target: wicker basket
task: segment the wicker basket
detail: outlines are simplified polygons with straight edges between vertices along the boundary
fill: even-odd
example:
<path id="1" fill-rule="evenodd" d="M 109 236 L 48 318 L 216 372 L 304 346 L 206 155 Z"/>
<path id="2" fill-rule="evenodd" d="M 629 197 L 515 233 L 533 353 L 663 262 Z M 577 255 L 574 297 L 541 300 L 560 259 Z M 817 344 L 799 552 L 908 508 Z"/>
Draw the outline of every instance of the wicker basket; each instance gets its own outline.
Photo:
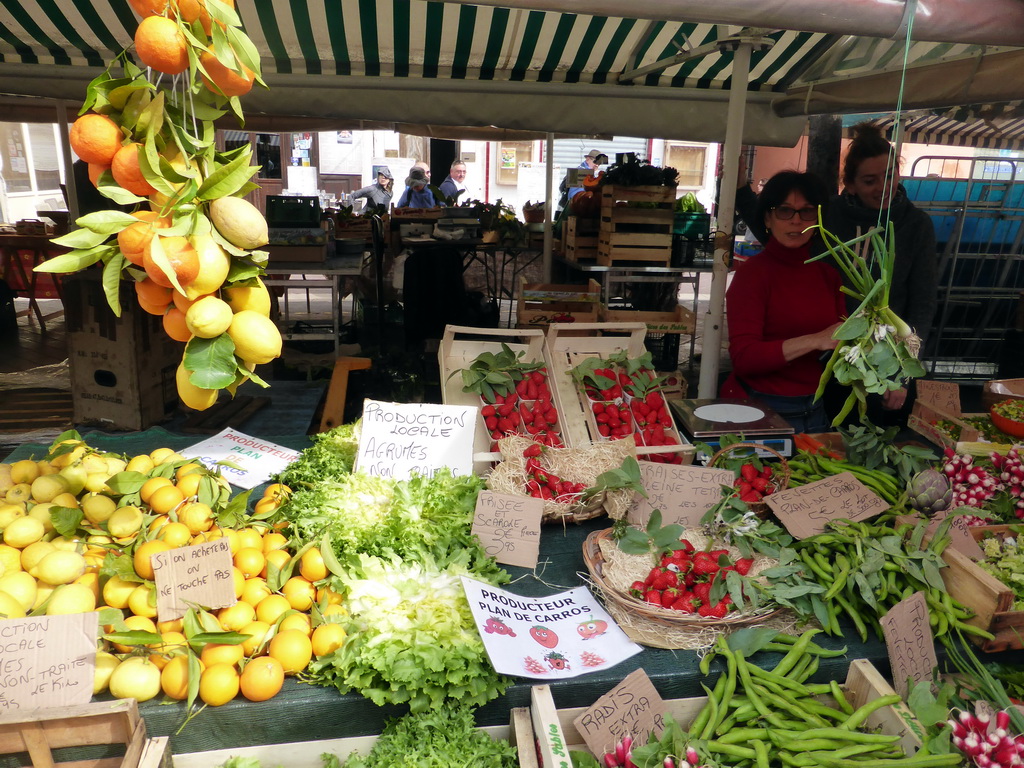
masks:
<path id="1" fill-rule="evenodd" d="M 788 463 L 782 455 L 770 447 L 761 444 L 740 442 L 721 449 L 712 456 L 707 466 L 714 467 L 719 459 L 739 449 L 758 450 L 768 452 L 780 462 L 780 471 L 773 471 L 770 485 L 774 488 L 774 492 L 785 490 L 788 486 L 791 473 Z M 765 517 L 771 512 L 766 502 L 747 502 L 750 509 L 761 518 Z"/>
<path id="2" fill-rule="evenodd" d="M 640 617 L 655 628 L 698 631 L 706 629 L 717 630 L 739 627 L 757 623 L 763 623 L 781 612 L 780 608 L 764 609 L 720 619 L 710 619 L 652 605 L 616 588 L 609 583 L 605 573 L 606 562 L 601 547 L 602 542 L 611 542 L 611 528 L 592 532 L 583 543 L 583 557 L 593 582 L 600 590 L 613 615 L 616 608 Z M 646 640 L 636 640 L 648 645 L 653 644 Z M 672 645 L 659 645 L 658 647 L 680 647 Z"/>

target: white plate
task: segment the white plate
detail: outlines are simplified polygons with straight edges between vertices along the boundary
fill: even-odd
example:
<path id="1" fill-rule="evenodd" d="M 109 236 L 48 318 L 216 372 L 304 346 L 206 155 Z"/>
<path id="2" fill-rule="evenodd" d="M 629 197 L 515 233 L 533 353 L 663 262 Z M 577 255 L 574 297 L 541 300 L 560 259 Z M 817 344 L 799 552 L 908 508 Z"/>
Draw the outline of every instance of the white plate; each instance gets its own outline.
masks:
<path id="1" fill-rule="evenodd" d="M 729 404 L 710 404 L 697 407 L 693 412 L 695 417 L 714 423 L 732 423 L 737 424 L 753 422 L 764 418 L 765 412 L 755 407 L 745 405 Z"/>

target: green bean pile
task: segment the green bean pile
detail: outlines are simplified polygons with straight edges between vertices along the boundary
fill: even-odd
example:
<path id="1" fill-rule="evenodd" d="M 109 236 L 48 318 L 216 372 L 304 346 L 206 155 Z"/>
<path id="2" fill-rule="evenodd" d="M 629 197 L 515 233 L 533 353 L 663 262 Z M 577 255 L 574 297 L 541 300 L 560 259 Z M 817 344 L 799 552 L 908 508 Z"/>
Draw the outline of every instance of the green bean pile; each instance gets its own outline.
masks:
<path id="1" fill-rule="evenodd" d="M 686 734 L 668 719 L 660 740 L 632 750 L 633 763 L 642 768 L 667 765 L 666 757 L 672 756 L 674 766 L 687 765 L 679 758 L 689 749 L 695 750 L 699 765 L 717 765 L 738 768 L 812 768 L 936 768 L 960 764 L 960 754 L 929 755 L 921 752 L 907 757 L 898 745 L 900 736 L 866 732 L 860 729 L 873 712 L 901 701 L 898 695 L 881 696 L 854 710 L 837 681 L 815 684 L 806 682 L 817 670 L 820 658 L 844 654 L 847 649 L 827 650 L 812 642 L 817 630 L 811 630 L 798 637 L 780 634 L 763 649 L 786 654 L 770 672 L 746 661 L 742 651 L 731 649 L 725 639 L 720 636 L 713 650 L 702 660 L 701 669 L 707 674 L 712 658 L 722 656 L 727 668 L 708 695 L 708 700 Z M 836 706 L 828 706 L 819 697 L 833 697 Z"/>
<path id="2" fill-rule="evenodd" d="M 837 520 L 830 523 L 830 530 L 792 543 L 801 561 L 826 590 L 821 597 L 829 620 L 819 619 L 829 634 L 843 636 L 837 617 L 842 613 L 852 622 L 862 641 L 867 641 L 869 627 L 873 628 L 880 639 L 883 635 L 879 619 L 894 605 L 918 591 L 923 592 L 927 602 L 933 635 L 940 640 L 954 630 L 991 639 L 991 634 L 966 622 L 973 614 L 948 594 L 939 571 L 945 564 L 940 555 L 950 541 L 947 532 L 951 519 L 939 525 L 928 544 L 923 543 L 929 521 L 923 521 L 915 525 L 904 523 L 894 528 L 886 524 Z"/>
<path id="3" fill-rule="evenodd" d="M 800 486 L 844 472 L 850 472 L 862 483 L 891 505 L 896 505 L 904 491 L 896 477 L 879 469 L 868 469 L 861 465 L 837 458 L 832 458 L 801 451 L 794 458 L 787 461 L 790 470 L 789 487 Z"/>

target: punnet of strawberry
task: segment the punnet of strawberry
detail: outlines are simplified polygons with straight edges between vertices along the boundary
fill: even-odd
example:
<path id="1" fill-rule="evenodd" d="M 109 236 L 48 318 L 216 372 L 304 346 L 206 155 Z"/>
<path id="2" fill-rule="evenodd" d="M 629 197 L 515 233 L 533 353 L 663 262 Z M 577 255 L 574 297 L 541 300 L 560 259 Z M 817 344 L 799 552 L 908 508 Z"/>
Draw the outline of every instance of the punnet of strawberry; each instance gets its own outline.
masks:
<path id="1" fill-rule="evenodd" d="M 739 436 L 726 434 L 721 437 L 719 450 L 715 452 L 707 444 L 698 443 L 696 447 L 700 451 L 712 456 L 711 465 L 717 468 L 732 470 L 735 476 L 733 486 L 736 490 L 740 500 L 747 504 L 762 502 L 768 496 L 776 492 L 785 485 L 787 474 L 782 464 L 766 460 L 758 455 L 753 445 L 744 443 Z"/>

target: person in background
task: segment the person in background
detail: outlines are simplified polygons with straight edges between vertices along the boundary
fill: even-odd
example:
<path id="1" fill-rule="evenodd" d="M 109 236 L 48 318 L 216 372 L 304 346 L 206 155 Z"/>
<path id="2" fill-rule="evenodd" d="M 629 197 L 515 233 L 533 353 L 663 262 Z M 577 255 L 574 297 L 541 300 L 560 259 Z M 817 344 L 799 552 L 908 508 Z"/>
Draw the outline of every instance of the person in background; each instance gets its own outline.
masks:
<path id="1" fill-rule="evenodd" d="M 366 198 L 368 207 L 378 207 L 383 206 L 386 210 L 390 205 L 393 194 L 393 177 L 388 167 L 382 166 L 378 170 L 376 182 L 351 193 L 352 200 Z"/>
<path id="2" fill-rule="evenodd" d="M 426 161 L 419 161 L 415 163 L 413 167 L 422 169 L 425 175 L 428 182 L 429 183 L 431 179 L 431 171 L 429 165 Z"/>
<path id="3" fill-rule="evenodd" d="M 580 169 L 586 169 L 590 171 L 591 175 L 595 175 L 600 165 L 608 164 L 608 156 L 596 149 L 592 149 L 588 154 L 584 156 L 583 161 L 578 167 Z M 583 190 L 583 186 L 574 186 L 566 188 L 566 183 L 563 178 L 563 199 L 564 203 L 561 207 L 565 207 L 572 198 Z"/>
<path id="4" fill-rule="evenodd" d="M 449 175 L 441 183 L 439 188 L 445 198 L 454 199 L 457 194 L 466 190 L 466 186 L 464 182 L 467 172 L 467 168 L 464 162 L 457 160 L 451 164 Z"/>
<path id="5" fill-rule="evenodd" d="M 813 174 L 785 170 L 769 179 L 757 201 L 757 219 L 768 233 L 764 251 L 739 267 L 726 294 L 730 354 L 733 369 L 721 387 L 722 398 L 755 398 L 777 412 L 799 432 L 824 431 L 828 422 L 823 402 L 813 400 L 824 366 L 821 353 L 833 350 L 838 342 L 831 337 L 846 311 L 839 272 L 825 261 L 805 263 L 812 255 L 813 226 L 818 217 L 818 207 L 826 204 L 829 196 L 823 183 Z"/>
<path id="6" fill-rule="evenodd" d="M 430 208 L 438 207 L 440 204 L 428 187 L 429 179 L 424 170 L 418 166 L 413 166 L 410 170 L 406 182 L 406 188 L 397 203 L 397 207 Z"/>

